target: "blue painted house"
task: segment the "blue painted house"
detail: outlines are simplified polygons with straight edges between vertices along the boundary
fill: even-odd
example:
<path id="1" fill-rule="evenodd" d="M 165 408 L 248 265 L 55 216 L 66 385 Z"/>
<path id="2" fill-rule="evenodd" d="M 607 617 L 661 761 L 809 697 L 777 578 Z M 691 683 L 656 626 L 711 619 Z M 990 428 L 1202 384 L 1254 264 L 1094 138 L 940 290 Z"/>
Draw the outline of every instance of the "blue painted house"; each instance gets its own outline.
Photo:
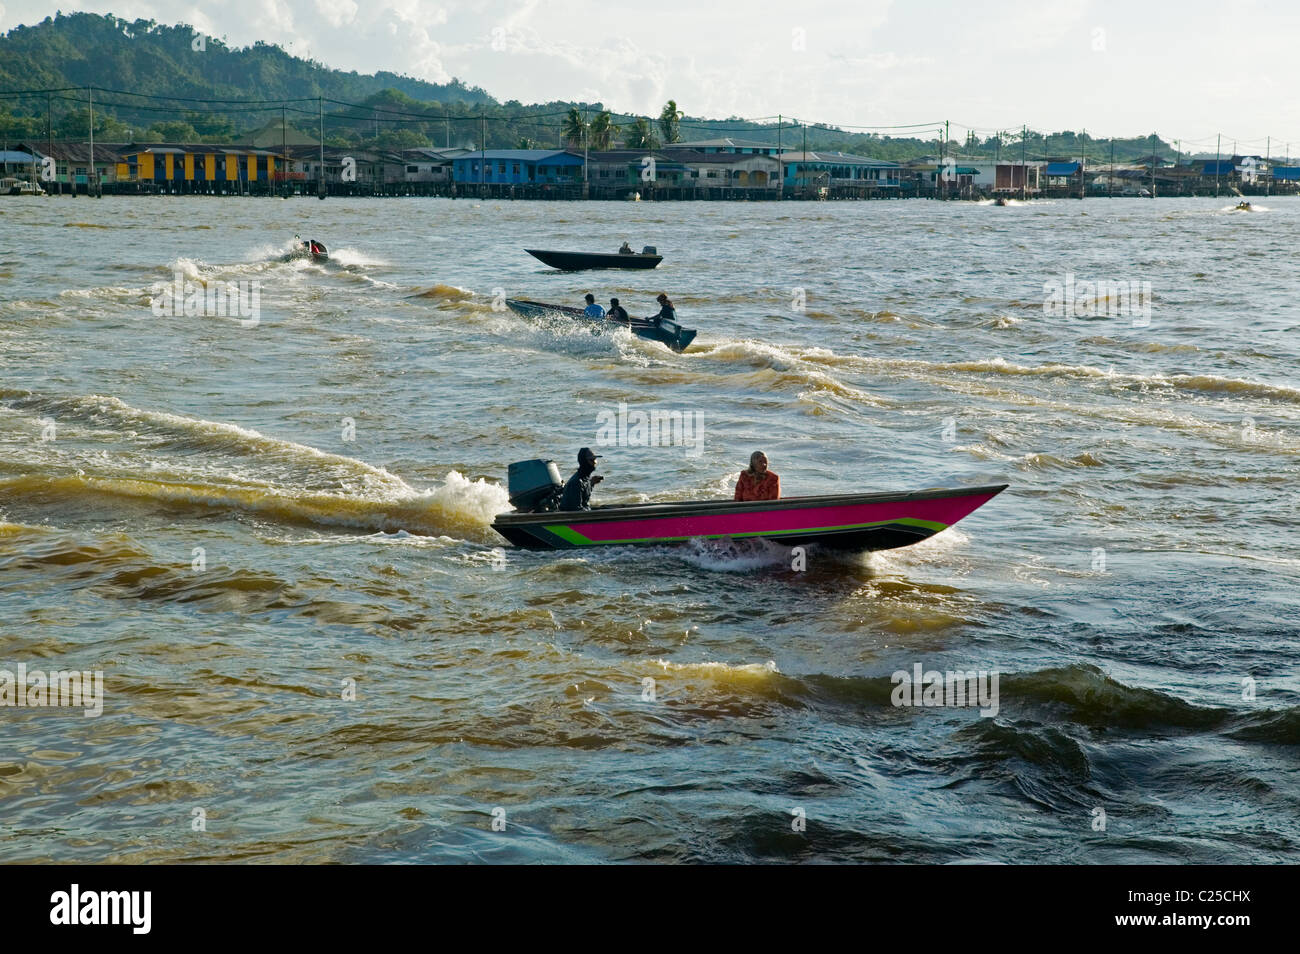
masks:
<path id="1" fill-rule="evenodd" d="M 485 184 L 507 184 L 512 185 L 581 183 L 582 179 L 583 158 L 581 154 L 563 150 L 516 150 L 473 151 L 452 160 L 452 178 L 455 183 L 464 185 Z"/>
<path id="2" fill-rule="evenodd" d="M 1045 175 L 1049 178 L 1067 178 L 1077 176 L 1082 170 L 1082 164 L 1078 161 L 1056 161 L 1046 163 Z"/>
<path id="3" fill-rule="evenodd" d="M 775 156 L 782 150 L 773 143 L 730 138 L 711 139 L 665 144 L 664 149 L 688 150 L 708 154 L 763 155 Z"/>
<path id="4" fill-rule="evenodd" d="M 809 152 L 785 152 L 780 157 L 784 170 L 784 182 L 787 187 L 848 187 L 874 189 L 900 189 L 902 167 L 898 163 L 837 152 Z"/>

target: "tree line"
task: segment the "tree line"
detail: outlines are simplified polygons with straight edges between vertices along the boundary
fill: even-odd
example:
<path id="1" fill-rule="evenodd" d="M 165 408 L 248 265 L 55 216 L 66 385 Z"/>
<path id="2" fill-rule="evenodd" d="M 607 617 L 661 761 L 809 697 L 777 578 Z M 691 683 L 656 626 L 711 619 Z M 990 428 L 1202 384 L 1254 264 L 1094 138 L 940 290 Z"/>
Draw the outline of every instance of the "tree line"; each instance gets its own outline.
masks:
<path id="1" fill-rule="evenodd" d="M 0 37 L 0 137 L 9 142 L 85 141 L 92 127 L 88 85 L 106 88 L 94 94 L 94 137 L 99 141 L 239 143 L 267 124 L 281 122 L 315 141 L 323 125 L 325 143 L 349 149 L 392 150 L 414 147 L 652 149 L 686 140 L 734 137 L 797 149 L 844 152 L 897 162 L 931 154 L 1018 158 L 1023 144 L 1027 157 L 1086 155 L 1092 162 L 1109 160 L 1112 141 L 1068 132 L 1047 133 L 1016 129 L 980 138 L 969 132 L 964 141 L 919 135 L 892 137 L 816 123 L 783 123 L 688 118 L 671 99 L 655 118 L 615 112 L 598 103 L 503 103 L 459 80 L 438 85 L 391 73 L 369 75 L 333 70 L 262 42 L 241 50 L 185 26 L 78 13 L 51 17 L 34 26 L 16 28 Z M 1114 140 L 1118 160 L 1174 153 L 1168 142 L 1149 136 Z"/>

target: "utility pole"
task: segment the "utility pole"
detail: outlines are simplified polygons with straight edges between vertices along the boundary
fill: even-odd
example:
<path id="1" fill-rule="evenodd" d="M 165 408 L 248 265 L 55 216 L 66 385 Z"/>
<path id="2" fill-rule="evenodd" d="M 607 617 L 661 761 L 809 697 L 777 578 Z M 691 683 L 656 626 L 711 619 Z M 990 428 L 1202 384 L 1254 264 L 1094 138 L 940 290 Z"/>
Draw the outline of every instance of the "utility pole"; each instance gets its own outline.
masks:
<path id="1" fill-rule="evenodd" d="M 1079 197 L 1081 201 L 1085 198 L 1086 146 L 1086 127 L 1082 132 L 1081 146 L 1080 150 L 1081 156 L 1080 158 L 1079 181 L 1080 190 Z"/>
<path id="2" fill-rule="evenodd" d="M 782 116 L 778 113 L 778 132 L 777 155 L 779 166 L 777 199 L 781 200 L 783 195 L 785 172 L 785 165 L 782 155 Z"/>
<path id="3" fill-rule="evenodd" d="M 582 197 L 585 201 L 589 196 L 588 166 L 589 144 L 589 131 L 588 108 L 584 105 L 584 120 L 583 143 L 584 147 L 583 160 L 583 182 Z"/>
<path id="4" fill-rule="evenodd" d="M 47 93 L 47 131 L 49 155 L 53 164 L 54 179 L 59 188 L 59 194 L 62 195 L 61 183 L 58 179 L 57 161 L 54 157 L 52 127 L 52 93 Z"/>
<path id="5" fill-rule="evenodd" d="M 1265 180 L 1265 192 L 1266 198 L 1270 193 L 1272 174 L 1270 162 L 1271 152 L 1271 137 L 1266 137 L 1266 166 L 1268 174 Z"/>
<path id="6" fill-rule="evenodd" d="M 1219 133 L 1216 139 L 1214 139 L 1214 198 L 1218 199 L 1219 153 L 1223 152 L 1223 134 Z"/>
<path id="7" fill-rule="evenodd" d="M 88 87 L 89 107 L 89 165 L 87 183 L 87 193 L 88 197 L 93 196 L 94 164 L 94 140 L 93 87 Z"/>
<path id="8" fill-rule="evenodd" d="M 323 95 L 319 100 L 318 104 L 319 108 L 319 157 L 318 180 L 318 197 L 323 200 L 326 194 L 325 179 L 325 169 L 323 133 Z"/>
<path id="9" fill-rule="evenodd" d="M 1110 169 L 1108 179 L 1108 198 L 1113 198 L 1113 188 L 1115 173 L 1115 144 L 1113 136 L 1111 138 L 1110 163 Z"/>
<path id="10" fill-rule="evenodd" d="M 1027 177 L 1026 154 L 1027 125 L 1022 126 L 1022 156 L 1021 167 L 1022 189 L 1022 201 L 1027 200 Z"/>
<path id="11" fill-rule="evenodd" d="M 480 174 L 480 198 L 485 192 L 486 160 L 486 121 L 485 112 L 481 112 L 481 151 Z"/>
<path id="12" fill-rule="evenodd" d="M 1154 133 L 1151 138 L 1151 144 L 1152 152 L 1150 158 L 1150 188 L 1151 198 L 1155 198 L 1156 194 L 1155 175 L 1155 156 L 1154 152 L 1156 135 Z"/>
<path id="13" fill-rule="evenodd" d="M 800 171 L 804 173 L 804 178 L 806 183 L 807 157 L 806 124 L 801 124 L 802 132 L 802 153 L 800 167 Z"/>
<path id="14" fill-rule="evenodd" d="M 288 167 L 287 146 L 287 131 L 286 110 L 282 104 L 282 159 L 281 181 L 284 187 L 279 191 L 284 195 L 288 185 L 287 174 Z"/>
<path id="15" fill-rule="evenodd" d="M 944 139 L 944 130 L 935 129 L 935 138 L 939 140 L 939 169 L 935 169 L 935 199 L 941 198 L 939 190 L 939 183 L 943 181 L 944 175 L 941 171 L 944 167 L 944 147 L 946 143 L 946 139 Z"/>

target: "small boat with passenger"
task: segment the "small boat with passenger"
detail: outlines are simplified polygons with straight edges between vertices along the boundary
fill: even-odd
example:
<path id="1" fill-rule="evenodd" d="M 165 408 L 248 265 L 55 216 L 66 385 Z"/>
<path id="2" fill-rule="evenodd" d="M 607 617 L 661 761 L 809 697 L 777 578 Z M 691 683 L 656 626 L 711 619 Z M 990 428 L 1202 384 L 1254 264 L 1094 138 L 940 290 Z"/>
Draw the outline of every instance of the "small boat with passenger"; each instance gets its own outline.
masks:
<path id="1" fill-rule="evenodd" d="M 296 235 L 294 243 L 289 253 L 283 257 L 284 262 L 302 258 L 309 259 L 314 262 L 325 262 L 329 260 L 329 253 L 327 247 L 321 242 L 314 240 L 302 240 Z"/>
<path id="2" fill-rule="evenodd" d="M 626 320 L 609 316 L 593 317 L 580 308 L 520 299 L 506 299 L 505 304 L 515 312 L 529 318 L 539 318 L 551 313 L 585 321 L 611 322 L 628 328 L 639 337 L 665 344 L 674 351 L 679 353 L 685 350 L 696 337 L 697 330 L 684 328 L 679 324 L 666 318 L 642 318 L 629 316 Z"/>
<path id="3" fill-rule="evenodd" d="M 816 544 L 831 549 L 862 552 L 900 548 L 925 540 L 958 522 L 1007 488 L 1008 484 L 922 490 L 910 492 L 856 493 L 763 500 L 715 500 L 599 506 L 586 510 L 558 510 L 564 488 L 555 461 L 537 459 L 511 464 L 508 470 L 508 494 L 515 511 L 496 516 L 492 529 L 518 547 L 535 550 L 581 549 L 598 546 L 641 546 L 679 544 L 692 539 L 759 538 L 789 546 Z"/>
<path id="4" fill-rule="evenodd" d="M 593 269 L 654 269 L 662 260 L 663 256 L 659 255 L 655 246 L 645 246 L 640 254 L 629 250 L 612 253 L 596 253 L 530 249 L 524 250 L 550 267 L 566 271 L 573 271 Z"/>

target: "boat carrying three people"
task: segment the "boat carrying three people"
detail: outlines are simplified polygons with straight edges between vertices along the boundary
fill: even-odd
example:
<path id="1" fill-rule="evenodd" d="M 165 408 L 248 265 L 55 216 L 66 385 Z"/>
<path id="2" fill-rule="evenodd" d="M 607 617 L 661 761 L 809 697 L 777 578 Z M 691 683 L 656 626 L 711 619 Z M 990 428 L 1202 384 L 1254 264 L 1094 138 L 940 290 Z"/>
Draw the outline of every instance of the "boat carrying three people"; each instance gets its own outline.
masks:
<path id="1" fill-rule="evenodd" d="M 597 319 L 606 318 L 616 321 L 626 323 L 630 320 L 626 310 L 622 307 L 618 298 L 613 296 L 610 300 L 610 308 L 607 310 L 597 303 L 593 294 L 587 293 L 584 297 L 585 306 L 582 313 L 587 317 Z M 655 298 L 661 309 L 655 314 L 646 319 L 657 323 L 667 322 L 676 323 L 675 308 L 666 293 L 661 293 Z"/>

